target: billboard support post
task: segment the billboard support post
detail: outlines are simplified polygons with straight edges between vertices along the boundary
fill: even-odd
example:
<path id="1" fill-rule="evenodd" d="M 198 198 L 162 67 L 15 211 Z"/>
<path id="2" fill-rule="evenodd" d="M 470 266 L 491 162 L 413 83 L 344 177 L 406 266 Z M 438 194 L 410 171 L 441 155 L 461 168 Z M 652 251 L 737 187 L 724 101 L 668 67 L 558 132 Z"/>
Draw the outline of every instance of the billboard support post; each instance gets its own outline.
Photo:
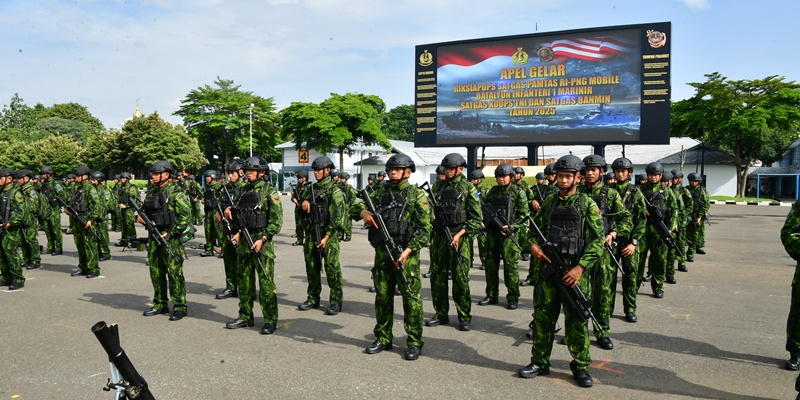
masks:
<path id="1" fill-rule="evenodd" d="M 538 164 L 538 152 L 539 146 L 537 145 L 529 145 L 527 146 L 528 152 L 528 166 L 537 166 Z"/>
<path id="2" fill-rule="evenodd" d="M 467 173 L 471 172 L 477 168 L 477 146 L 467 146 Z"/>
<path id="3" fill-rule="evenodd" d="M 605 158 L 605 145 L 593 145 L 593 153 L 602 157 Z"/>

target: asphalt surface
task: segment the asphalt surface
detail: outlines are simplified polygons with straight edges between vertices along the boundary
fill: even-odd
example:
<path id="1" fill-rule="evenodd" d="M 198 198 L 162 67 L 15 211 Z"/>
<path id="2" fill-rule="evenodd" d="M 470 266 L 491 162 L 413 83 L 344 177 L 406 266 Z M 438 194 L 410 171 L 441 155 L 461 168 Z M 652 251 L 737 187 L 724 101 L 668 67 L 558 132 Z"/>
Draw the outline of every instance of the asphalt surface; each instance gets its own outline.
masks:
<path id="1" fill-rule="evenodd" d="M 167 316 L 142 317 L 142 311 L 150 307 L 152 290 L 144 252 L 112 250 L 113 260 L 101 263 L 102 279 L 69 277 L 78 259 L 72 236 L 65 236 L 65 253 L 60 256 L 43 255 L 43 269 L 26 271 L 26 288 L 13 292 L 0 289 L 0 399 L 112 399 L 112 394 L 101 391 L 109 376 L 107 357 L 89 328 L 100 320 L 119 325 L 122 346 L 158 399 L 324 398 L 328 399 L 407 398 L 475 399 L 479 398 L 738 399 L 793 399 L 796 372 L 783 371 L 786 318 L 795 263 L 783 251 L 778 234 L 789 207 L 711 205 L 712 225 L 707 227 L 707 255 L 698 255 L 687 273 L 677 272 L 678 285 L 667 285 L 665 299 L 653 299 L 648 283 L 639 291 L 639 323 L 631 324 L 622 320 L 620 295 L 611 325 L 615 348 L 609 352 L 592 345 L 594 388 L 577 388 L 569 371 L 570 357 L 565 346 L 554 344 L 551 375 L 527 380 L 516 377 L 516 370 L 530 362 L 530 341 L 525 337 L 531 313 L 532 288 L 524 288 L 519 310 L 506 310 L 502 284 L 500 305 L 473 306 L 473 331 L 461 333 L 454 324 L 424 330 L 425 345 L 419 361 L 406 361 L 400 297 L 396 302 L 394 350 L 367 356 L 362 349 L 374 340 L 374 295 L 368 292 L 373 251 L 356 222 L 353 241 L 342 244 L 341 262 L 345 281 L 343 312 L 336 316 L 324 315 L 329 290 L 323 283 L 322 309 L 302 312 L 295 307 L 306 299 L 306 278 L 300 247 L 291 247 L 294 222 L 288 196 L 283 196 L 284 228 L 276 240 L 276 273 L 280 318 L 277 331 L 269 337 L 258 334 L 264 319 L 256 305 L 256 327 L 228 331 L 223 325 L 237 316 L 238 299 L 215 300 L 213 295 L 225 287 L 222 259 L 198 257 L 201 250 L 189 248 L 184 270 L 187 283 L 189 317 L 173 323 Z M 474 267 L 470 274 L 473 305 L 484 296 L 484 272 Z M 423 283 L 424 314 L 432 315 L 428 280 Z M 424 250 L 422 269 L 428 269 L 428 255 Z M 201 234 L 190 246 L 205 242 Z M 119 240 L 119 233 L 111 233 L 112 242 Z M 458 320 L 451 306 L 451 321 Z"/>

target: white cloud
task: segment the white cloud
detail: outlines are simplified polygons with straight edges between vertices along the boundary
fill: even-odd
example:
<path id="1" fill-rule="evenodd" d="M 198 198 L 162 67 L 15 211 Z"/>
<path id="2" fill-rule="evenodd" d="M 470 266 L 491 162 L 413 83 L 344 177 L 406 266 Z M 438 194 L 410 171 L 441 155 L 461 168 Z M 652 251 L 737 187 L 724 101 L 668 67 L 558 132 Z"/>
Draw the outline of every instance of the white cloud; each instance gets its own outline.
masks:
<path id="1" fill-rule="evenodd" d="M 694 11 L 703 11 L 708 9 L 711 7 L 710 0 L 681 0 L 687 7 Z"/>

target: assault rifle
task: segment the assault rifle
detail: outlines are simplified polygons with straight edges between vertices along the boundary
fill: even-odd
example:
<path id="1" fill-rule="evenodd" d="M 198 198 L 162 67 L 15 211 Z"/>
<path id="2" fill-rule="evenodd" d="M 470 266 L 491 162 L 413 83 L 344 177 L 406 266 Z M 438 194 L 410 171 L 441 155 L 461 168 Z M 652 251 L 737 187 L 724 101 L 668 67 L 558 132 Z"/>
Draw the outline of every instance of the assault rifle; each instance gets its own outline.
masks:
<path id="1" fill-rule="evenodd" d="M 542 269 L 539 276 L 543 279 L 550 279 L 555 286 L 557 286 L 563 297 L 576 313 L 581 320 L 585 322 L 591 319 L 594 325 L 595 330 L 603 331 L 602 326 L 591 311 L 591 305 L 578 285 L 568 287 L 563 283 L 562 278 L 568 274 L 570 266 L 558 247 L 553 243 L 548 241 L 538 226 L 528 214 L 526 218 L 544 244 L 540 246 L 545 255 L 550 261 L 546 268 Z"/>
<path id="2" fill-rule="evenodd" d="M 54 193 L 55 198 L 58 202 L 70 215 L 79 225 L 90 232 L 98 241 L 103 241 L 99 234 L 95 229 L 91 228 L 86 228 L 86 222 L 71 205 L 67 204 L 63 199 Z"/>
<path id="3" fill-rule="evenodd" d="M 484 218 L 487 222 L 486 226 L 499 231 L 509 238 L 516 247 L 522 252 L 522 248 L 521 246 L 514 237 L 510 229 L 505 227 L 511 225 L 510 221 L 506 221 L 506 218 L 499 216 L 496 210 L 489 204 L 481 201 L 481 207 Z"/>
<path id="4" fill-rule="evenodd" d="M 614 254 L 614 248 L 616 247 L 616 243 L 615 242 L 613 247 L 609 243 L 604 241 L 604 246 L 605 250 L 609 253 L 610 257 L 612 260 L 616 265 L 620 272 L 624 274 L 626 274 L 624 269 L 619 259 L 616 258 Z"/>
<path id="5" fill-rule="evenodd" d="M 647 216 L 648 222 L 652 225 L 663 242 L 671 249 L 678 253 L 680 256 L 685 258 L 684 253 L 678 248 L 677 244 L 668 227 L 665 225 L 663 213 L 648 200 L 646 196 L 643 197 L 646 203 Z"/>
<path id="6" fill-rule="evenodd" d="M 159 246 L 163 247 L 168 253 L 177 263 L 183 263 L 183 258 L 177 256 L 169 247 L 167 239 L 162 236 L 155 224 L 142 210 L 141 208 L 134 198 L 129 198 L 129 204 L 140 218 L 145 222 L 145 227 L 149 234 L 149 238 L 155 242 Z"/>
<path id="7" fill-rule="evenodd" d="M 410 290 L 411 288 L 404 274 L 404 267 L 403 263 L 398 261 L 404 249 L 400 245 L 396 243 L 389 233 L 388 229 L 381 215 L 376 209 L 370 197 L 369 193 L 365 188 L 358 192 L 358 197 L 362 198 L 368 211 L 369 211 L 373 214 L 373 218 L 377 226 L 377 230 L 380 235 L 385 248 L 387 250 L 389 261 L 396 265 L 401 272 L 400 275 L 404 285 Z"/>
<path id="8" fill-rule="evenodd" d="M 435 222 L 444 234 L 444 235 L 449 247 L 458 261 L 457 264 L 458 269 L 465 281 L 468 280 L 466 273 L 462 267 L 461 269 L 461 260 L 464 258 L 470 259 L 467 257 L 463 256 L 457 245 L 453 243 L 454 237 L 449 227 L 449 222 L 444 212 L 435 212 L 441 209 L 429 183 L 426 182 L 419 187 L 428 193 L 429 201 L 434 208 Z"/>
<path id="9" fill-rule="evenodd" d="M 147 382 L 137 371 L 125 352 L 120 346 L 118 327 L 116 324 L 108 326 L 105 321 L 100 321 L 92 326 L 91 330 L 94 334 L 107 354 L 109 358 L 111 377 L 103 390 L 116 392 L 114 400 L 128 399 L 155 400 L 155 398 L 149 389 Z"/>
<path id="10" fill-rule="evenodd" d="M 230 208 L 234 223 L 236 224 L 236 228 L 238 228 L 240 236 L 244 237 L 245 243 L 255 257 L 262 273 L 266 278 L 268 276 L 266 272 L 265 268 L 261 259 L 261 252 L 254 249 L 254 242 L 251 235 L 242 218 L 236 205 L 232 204 Z M 232 201 L 233 200 L 226 186 L 223 186 L 227 196 Z M 224 215 L 220 216 L 224 218 Z"/>
<path id="11" fill-rule="evenodd" d="M 316 195 L 313 182 L 308 184 L 310 194 L 308 220 L 312 227 L 313 237 L 315 250 L 314 255 L 320 270 L 324 270 L 324 248 L 320 247 L 323 237 L 321 230 L 322 211 L 320 206 L 316 201 Z"/>
<path id="12" fill-rule="evenodd" d="M 232 238 L 235 236 L 235 232 L 230 220 L 226 217 L 220 201 L 217 201 L 216 207 L 218 212 L 225 231 L 227 232 L 226 236 L 229 242 L 236 246 L 237 242 Z M 228 199 L 228 203 L 232 205 L 234 204 L 229 192 L 223 184 L 222 186 Z"/>

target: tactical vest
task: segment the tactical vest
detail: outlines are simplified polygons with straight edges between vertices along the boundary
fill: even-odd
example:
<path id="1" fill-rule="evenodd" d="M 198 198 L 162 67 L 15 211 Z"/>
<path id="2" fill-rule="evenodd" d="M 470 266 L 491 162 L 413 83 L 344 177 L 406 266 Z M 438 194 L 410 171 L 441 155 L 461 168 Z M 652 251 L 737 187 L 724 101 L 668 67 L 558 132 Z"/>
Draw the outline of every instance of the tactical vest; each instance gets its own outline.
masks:
<path id="1" fill-rule="evenodd" d="M 2 224 L 8 223 L 10 216 L 11 207 L 9 206 L 10 202 L 10 198 L 12 193 L 13 192 L 9 190 L 4 192 L 0 198 L 0 217 L 2 217 Z M 0 187 L 0 191 L 4 191 L 2 187 Z"/>
<path id="2" fill-rule="evenodd" d="M 233 206 L 233 202 L 236 197 L 238 197 L 239 193 L 237 188 L 232 186 L 227 186 L 227 191 L 225 187 L 221 188 L 221 195 L 219 201 L 223 209 Z"/>
<path id="3" fill-rule="evenodd" d="M 155 225 L 159 231 L 164 231 L 169 229 L 174 225 L 177 220 L 175 212 L 168 207 L 169 201 L 168 193 L 163 192 L 159 192 L 155 193 L 150 193 L 145 197 L 142 208 L 144 212 Z"/>
<path id="4" fill-rule="evenodd" d="M 81 187 L 77 187 L 75 192 L 72 198 L 71 205 L 74 208 L 78 215 L 84 218 L 88 217 L 89 209 L 85 191 Z"/>
<path id="5" fill-rule="evenodd" d="M 604 235 L 608 235 L 611 231 L 611 222 L 607 214 L 607 199 L 609 187 L 607 185 L 603 185 L 599 194 L 598 195 L 590 196 L 592 200 L 594 200 L 601 212 L 602 219 L 603 223 Z"/>
<path id="6" fill-rule="evenodd" d="M 653 206 L 660 211 L 663 216 L 665 217 L 665 221 L 669 219 L 667 216 L 667 211 L 665 208 L 665 201 L 662 188 L 654 192 L 648 189 L 642 191 L 644 196 L 647 200 L 647 203 Z"/>
<path id="7" fill-rule="evenodd" d="M 128 194 L 128 186 L 126 185 L 121 185 L 118 192 L 118 203 L 121 204 L 125 204 L 127 208 L 129 205 L 130 200 L 130 196 Z"/>
<path id="8" fill-rule="evenodd" d="M 412 187 L 410 186 L 400 193 L 394 193 L 389 187 L 380 199 L 376 207 L 386 226 L 389 235 L 401 246 L 405 248 L 413 235 L 414 231 L 414 225 L 412 221 L 408 221 L 403 218 L 408 204 L 406 200 L 408 196 L 408 190 Z M 383 239 L 375 227 L 370 226 L 368 233 L 368 239 L 371 245 L 376 248 L 383 245 Z"/>
<path id="9" fill-rule="evenodd" d="M 318 220 L 318 223 L 321 229 L 323 229 L 327 227 L 329 220 L 329 202 L 327 197 L 323 191 L 317 190 L 316 184 L 312 184 L 315 185 L 314 190 L 317 199 L 308 199 L 316 203 L 316 208 Z M 309 216 L 309 224 L 313 224 L 313 216 Z M 314 212 L 313 206 L 311 212 Z M 309 195 L 311 192 L 309 189 Z"/>
<path id="10" fill-rule="evenodd" d="M 512 196 L 513 192 L 513 189 L 509 189 L 508 195 L 504 196 L 497 196 L 491 200 L 490 204 L 497 214 L 503 223 L 510 224 L 514 220 L 513 215 L 515 208 L 514 200 Z"/>
<path id="11" fill-rule="evenodd" d="M 443 188 L 438 195 L 438 206 L 434 210 L 434 214 L 437 220 L 447 222 L 447 227 L 453 232 L 459 232 L 466 221 L 466 210 L 463 209 L 463 197 L 457 188 Z"/>
<path id="12" fill-rule="evenodd" d="M 43 182 L 40 189 L 40 193 L 45 197 L 47 204 L 51 207 L 55 207 L 59 204 L 52 194 L 53 188 L 51 187 L 52 183 L 49 179 L 48 181 Z"/>
<path id="13" fill-rule="evenodd" d="M 585 207 L 585 195 L 579 194 L 579 200 L 571 205 L 558 205 L 558 199 L 554 199 L 547 222 L 548 228 L 548 240 L 557 246 L 561 251 L 565 255 L 578 258 L 583 255 L 585 241 L 584 238 L 584 218 L 581 212 Z"/>
<path id="14" fill-rule="evenodd" d="M 216 193 L 209 183 L 205 188 L 204 193 L 204 207 L 206 211 L 210 210 L 214 210 L 217 208 L 217 204 Z"/>
<path id="15" fill-rule="evenodd" d="M 696 220 L 698 216 L 699 212 L 700 204 L 700 190 L 698 189 L 694 189 L 696 190 L 691 190 L 690 192 L 692 199 L 693 204 L 692 207 L 692 218 Z"/>
<path id="16" fill-rule="evenodd" d="M 633 211 L 635 196 L 634 195 L 636 188 L 633 184 L 629 184 L 626 189 L 624 193 L 622 193 L 622 201 L 627 211 Z"/>
<path id="17" fill-rule="evenodd" d="M 261 206 L 261 202 L 257 192 L 251 191 L 245 191 L 240 199 L 238 204 L 239 212 L 238 216 L 242 219 L 245 227 L 252 232 L 257 232 L 265 229 L 268 225 L 268 218 L 265 212 Z"/>

